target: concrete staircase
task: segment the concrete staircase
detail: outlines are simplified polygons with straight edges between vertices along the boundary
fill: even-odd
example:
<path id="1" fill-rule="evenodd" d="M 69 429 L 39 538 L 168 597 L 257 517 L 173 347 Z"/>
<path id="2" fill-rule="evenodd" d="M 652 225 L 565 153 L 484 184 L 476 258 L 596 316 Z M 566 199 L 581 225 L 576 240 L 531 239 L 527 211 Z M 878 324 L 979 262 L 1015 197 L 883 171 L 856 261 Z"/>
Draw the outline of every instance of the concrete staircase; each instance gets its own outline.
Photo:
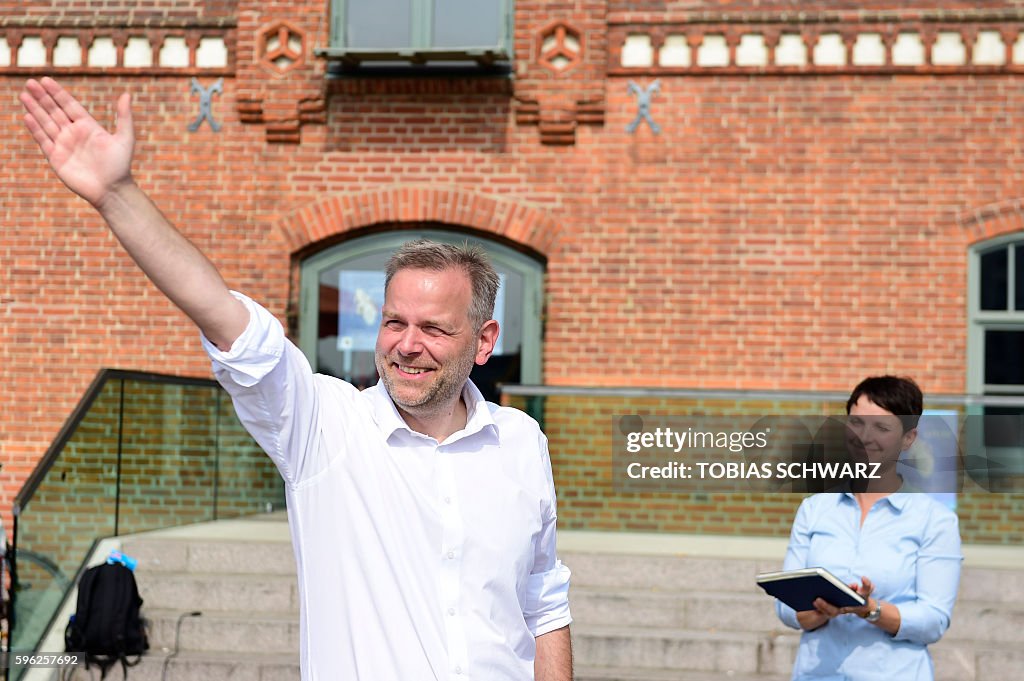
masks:
<path id="1" fill-rule="evenodd" d="M 780 540 L 565 533 L 560 538 L 562 560 L 574 571 L 571 600 L 574 617 L 573 634 L 577 681 L 783 681 L 788 678 L 799 635 L 777 622 L 771 600 L 752 583 L 756 573 L 779 568 L 786 543 Z M 246 520 L 224 521 L 123 538 L 123 550 L 139 560 L 138 579 L 145 603 L 144 615 L 152 621 L 151 652 L 129 675 L 135 681 L 298 681 L 298 611 L 293 558 L 285 517 L 279 513 Z M 1024 655 L 1024 549 L 967 547 L 967 563 L 952 628 L 933 651 L 939 681 L 1004 681 L 1023 677 Z"/>
<path id="2" fill-rule="evenodd" d="M 711 681 L 715 679 L 786 681 L 789 677 L 800 634 L 783 626 L 775 617 L 772 601 L 753 585 L 754 574 L 776 568 L 780 561 L 577 553 L 562 558 L 574 571 L 572 606 L 576 623 L 573 630 L 577 681 L 662 681 Z M 1005 681 L 1024 678 L 1024 563 L 1016 570 L 973 567 L 966 569 L 953 624 L 942 641 L 931 648 L 938 681 Z M 705 584 L 701 592 L 685 591 L 687 585 Z"/>
<path id="3" fill-rule="evenodd" d="M 150 622 L 150 651 L 139 666 L 130 670 L 131 681 L 299 681 L 299 624 L 295 565 L 286 519 L 282 512 L 250 519 L 222 521 L 145 534 L 124 539 L 123 552 L 138 559 L 137 579 L 144 602 L 143 614 Z"/>

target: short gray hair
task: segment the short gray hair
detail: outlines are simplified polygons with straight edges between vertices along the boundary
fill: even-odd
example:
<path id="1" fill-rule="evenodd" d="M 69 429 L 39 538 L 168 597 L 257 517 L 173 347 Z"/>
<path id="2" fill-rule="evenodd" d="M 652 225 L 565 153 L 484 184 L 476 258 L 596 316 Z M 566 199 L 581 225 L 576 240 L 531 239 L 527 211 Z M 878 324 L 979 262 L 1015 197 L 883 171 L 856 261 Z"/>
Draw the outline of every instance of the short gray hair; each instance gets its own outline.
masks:
<path id="1" fill-rule="evenodd" d="M 441 243 L 421 238 L 404 244 L 391 256 L 386 265 L 385 292 L 397 271 L 408 269 L 419 269 L 439 272 L 451 269 L 463 270 L 470 280 L 472 295 L 468 316 L 477 331 L 493 316 L 494 305 L 500 282 L 499 277 L 484 249 L 467 241 L 460 245 Z"/>

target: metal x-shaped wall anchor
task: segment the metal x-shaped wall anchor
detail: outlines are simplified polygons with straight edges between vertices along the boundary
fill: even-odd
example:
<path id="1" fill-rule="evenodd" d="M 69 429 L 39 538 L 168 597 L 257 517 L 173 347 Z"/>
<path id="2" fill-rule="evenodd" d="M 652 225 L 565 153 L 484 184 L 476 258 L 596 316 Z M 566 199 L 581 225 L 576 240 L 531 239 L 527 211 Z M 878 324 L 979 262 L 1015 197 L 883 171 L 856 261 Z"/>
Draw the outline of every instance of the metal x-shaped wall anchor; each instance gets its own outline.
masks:
<path id="1" fill-rule="evenodd" d="M 652 94 L 660 90 L 660 84 L 659 80 L 654 80 L 645 90 L 632 81 L 628 82 L 628 92 L 637 96 L 638 111 L 635 118 L 627 127 L 627 132 L 634 133 L 639 126 L 642 120 L 646 120 L 654 134 L 660 133 L 661 128 L 653 119 L 650 112 Z"/>
<path id="2" fill-rule="evenodd" d="M 208 121 L 211 128 L 214 132 L 218 132 L 221 128 L 221 124 L 216 121 L 213 117 L 212 110 L 212 97 L 213 93 L 223 94 L 223 78 L 218 79 L 215 83 L 208 88 L 203 88 L 197 79 L 194 76 L 191 80 L 191 94 L 198 94 L 200 97 L 200 111 L 198 116 L 188 127 L 189 131 L 194 132 L 199 128 L 204 119 Z"/>

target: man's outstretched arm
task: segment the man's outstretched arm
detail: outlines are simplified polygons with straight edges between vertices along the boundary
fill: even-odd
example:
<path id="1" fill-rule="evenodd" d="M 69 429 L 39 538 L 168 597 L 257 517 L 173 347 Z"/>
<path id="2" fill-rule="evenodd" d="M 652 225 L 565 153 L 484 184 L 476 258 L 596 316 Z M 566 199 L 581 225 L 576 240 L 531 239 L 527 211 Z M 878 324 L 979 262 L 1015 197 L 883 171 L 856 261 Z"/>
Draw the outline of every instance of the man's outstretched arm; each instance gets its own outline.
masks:
<path id="1" fill-rule="evenodd" d="M 122 94 L 117 103 L 117 120 L 115 132 L 111 134 L 98 124 L 88 111 L 53 79 L 44 78 L 39 81 L 29 80 L 19 98 L 26 110 L 25 124 L 57 175 L 67 187 L 87 201 L 100 213 L 125 249 L 144 272 L 165 295 L 197 324 L 206 337 L 223 350 L 227 350 L 248 324 L 248 312 L 242 303 L 234 298 L 214 265 L 169 222 L 151 200 L 135 183 L 131 174 L 134 134 L 129 94 Z"/>
<path id="2" fill-rule="evenodd" d="M 535 674 L 535 681 L 572 681 L 573 675 L 570 629 L 568 625 L 536 637 Z"/>

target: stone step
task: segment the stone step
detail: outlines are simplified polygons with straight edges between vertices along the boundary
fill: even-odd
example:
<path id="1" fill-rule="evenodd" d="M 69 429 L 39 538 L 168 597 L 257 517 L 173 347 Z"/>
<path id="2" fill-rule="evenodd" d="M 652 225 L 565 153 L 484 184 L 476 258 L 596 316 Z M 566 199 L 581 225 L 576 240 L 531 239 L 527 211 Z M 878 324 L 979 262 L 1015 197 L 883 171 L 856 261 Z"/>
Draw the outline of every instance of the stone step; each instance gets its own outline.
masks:
<path id="1" fill-rule="evenodd" d="M 1005 677 L 985 679 L 978 675 L 978 664 L 979 649 L 973 646 L 968 642 L 954 642 L 944 637 L 937 643 L 929 646 L 929 650 L 935 670 L 936 681 L 1002 681 L 1013 677 Z"/>
<path id="2" fill-rule="evenodd" d="M 950 627 L 942 640 L 965 640 L 982 641 L 990 643 L 1013 643 L 1020 644 L 1024 639 L 1024 604 L 1013 602 L 1008 603 L 965 600 L 961 593 L 954 608 Z"/>
<path id="3" fill-rule="evenodd" d="M 652 555 L 605 553 L 582 551 L 560 551 L 560 558 L 572 571 L 573 586 L 642 591 L 689 591 L 737 593 L 763 593 L 754 582 L 757 573 L 781 570 L 781 560 L 727 558 L 678 555 Z M 979 601 L 1024 604 L 1024 570 L 973 566 L 966 564 L 962 572 L 959 595 L 960 601 Z"/>
<path id="4" fill-rule="evenodd" d="M 274 513 L 273 520 L 247 520 L 223 521 L 169 531 L 146 533 L 124 538 L 124 552 L 140 560 L 140 570 L 166 571 L 229 572 L 256 574 L 294 574 L 295 564 L 287 526 L 282 515 Z M 760 593 L 752 581 L 759 572 L 780 570 L 780 560 L 759 558 L 749 559 L 706 556 L 623 554 L 585 551 L 561 551 L 560 557 L 573 571 L 573 583 L 577 586 L 643 590 L 655 589 L 666 590 L 691 588 L 695 584 L 704 592 Z M 1024 603 L 1024 570 L 973 567 L 968 564 L 964 569 L 961 582 L 961 599 Z M 243 540 L 233 538 L 232 527 L 243 527 L 250 538 Z"/>
<path id="5" fill-rule="evenodd" d="M 605 590 L 594 587 L 579 587 L 574 585 L 571 589 L 570 603 L 574 621 L 590 625 L 612 625 L 663 628 L 675 628 L 710 631 L 719 630 L 762 632 L 785 628 L 775 615 L 774 600 L 762 592 L 746 594 L 668 591 L 660 590 Z"/>
<path id="6" fill-rule="evenodd" d="M 789 681 L 791 675 L 745 674 L 730 672 L 706 672 L 671 669 L 662 670 L 606 667 L 591 667 L 575 665 L 574 676 L 575 681 Z"/>
<path id="7" fill-rule="evenodd" d="M 954 638 L 948 635 L 928 647 L 933 660 L 936 681 L 1004 681 L 1021 678 L 1020 670 L 1024 667 L 1024 651 L 1016 650 L 991 639 L 975 638 Z M 790 673 L 799 643 L 800 633 L 789 629 L 783 633 L 768 634 L 769 646 L 774 653 L 766 658 L 767 665 L 762 667 L 761 672 L 779 674 Z"/>
<path id="8" fill-rule="evenodd" d="M 166 681 L 247 681 L 252 678 L 264 681 L 299 681 L 297 653 L 282 654 L 181 651 L 169 661 Z M 781 659 L 795 652 L 795 641 L 782 641 L 778 671 L 743 672 L 730 669 L 705 671 L 676 667 L 667 668 L 604 666 L 595 665 L 591 659 L 583 659 L 587 649 L 574 641 L 576 665 L 575 681 L 786 681 L 790 675 L 791 661 Z M 931 648 L 936 670 L 936 681 L 1005 681 L 1018 678 L 1024 663 L 1024 651 L 987 647 L 968 649 L 951 647 L 941 642 Z M 132 681 L 162 681 L 163 665 L 170 652 L 154 649 L 144 657 L 140 665 L 129 670 Z M 106 678 L 121 680 L 120 670 L 116 669 Z"/>
<path id="9" fill-rule="evenodd" d="M 589 626 L 576 624 L 572 630 L 574 658 L 583 666 L 646 669 L 674 669 L 692 671 L 747 674 L 754 674 L 764 671 L 775 673 L 771 657 L 774 653 L 770 646 L 770 637 L 760 634 L 741 632 L 712 632 L 670 629 Z"/>
<path id="10" fill-rule="evenodd" d="M 574 658 L 582 668 L 634 669 L 639 674 L 649 671 L 712 672 L 722 675 L 762 675 L 789 678 L 799 643 L 799 631 L 764 633 L 710 632 L 673 629 L 650 629 L 573 625 Z M 1024 668 L 1024 650 L 1018 650 L 986 640 L 951 640 L 945 638 L 930 648 L 936 671 L 936 681 L 1003 681 L 1020 678 L 1020 669 Z"/>
<path id="11" fill-rule="evenodd" d="M 250 611 L 224 612 L 204 612 L 198 616 L 183 616 L 183 612 L 176 610 L 146 609 L 142 614 L 149 622 L 149 640 L 152 649 L 170 652 L 176 648 L 176 638 L 178 650 L 192 652 L 215 652 L 230 651 L 243 657 L 256 653 L 291 655 L 297 659 L 299 648 L 299 621 L 296 615 L 288 614 L 275 616 L 264 613 L 255 614 Z M 177 624 L 180 618 L 180 636 Z"/>
<path id="12" fill-rule="evenodd" d="M 776 561 L 657 555 L 634 555 L 579 552 L 560 552 L 560 558 L 572 571 L 573 585 L 595 588 L 606 587 L 642 591 L 700 590 L 706 592 L 753 593 L 759 591 L 753 580 L 758 573 L 780 569 Z"/>
<path id="13" fill-rule="evenodd" d="M 606 590 L 593 587 L 572 586 L 571 605 L 574 620 L 584 624 L 676 628 L 711 631 L 720 630 L 759 632 L 786 630 L 775 614 L 774 600 L 763 593 L 747 594 L 668 591 L 658 590 Z M 957 640 L 975 640 L 1012 643 L 1021 641 L 1024 630 L 1024 605 L 1016 603 L 965 601 L 961 598 L 955 607 L 952 623 L 946 637 Z"/>
<path id="14" fill-rule="evenodd" d="M 1020 671 L 1024 666 L 1024 651 L 1014 650 L 991 640 L 979 639 L 954 639 L 947 636 L 929 647 L 935 670 L 935 681 L 1004 681 L 1021 678 Z M 769 641 L 766 645 L 773 650 L 773 654 L 766 657 L 766 663 L 760 671 L 771 674 L 790 674 L 799 642 L 799 632 L 793 631 L 782 634 L 772 634 L 768 636 Z"/>
<path id="15" fill-rule="evenodd" d="M 998 648 L 985 650 L 977 655 L 977 677 L 975 681 L 994 681 L 1014 679 L 1021 679 L 1024 668 L 1024 650 L 1018 648 L 1013 650 L 1003 646 Z"/>
<path id="16" fill-rule="evenodd" d="M 959 602 L 976 601 L 1024 604 L 1024 564 L 1018 569 L 1010 569 L 971 567 L 965 567 L 962 571 L 958 595 Z"/>
<path id="17" fill-rule="evenodd" d="M 965 640 L 945 637 L 937 643 L 929 646 L 936 671 L 936 681 L 1004 681 L 1020 679 L 1024 668 L 1024 649 L 1013 647 L 986 639 Z"/>
<path id="18" fill-rule="evenodd" d="M 209 574 L 295 575 L 296 566 L 290 541 L 252 541 L 205 539 L 185 539 L 161 538 L 151 535 L 139 535 L 135 537 L 126 537 L 123 542 L 123 552 L 137 560 L 139 572 L 187 572 Z"/>
<path id="19" fill-rule="evenodd" d="M 238 610 L 243 606 L 253 613 L 291 613 L 297 616 L 299 607 L 297 581 L 294 575 L 275 575 L 208 573 L 176 573 L 145 570 L 140 567 L 137 576 L 140 593 L 147 609 L 177 609 L 190 608 L 201 609 L 205 612 Z"/>
<path id="20" fill-rule="evenodd" d="M 562 552 L 562 560 L 574 571 L 571 600 L 574 617 L 573 636 L 578 681 L 718 681 L 781 681 L 789 678 L 800 634 L 786 628 L 775 618 L 773 600 L 754 585 L 755 574 L 780 568 L 778 559 L 753 558 L 692 555 L 631 555 L 599 553 L 589 549 Z M 297 591 L 293 553 L 283 516 L 277 514 L 273 522 L 243 520 L 125 538 L 123 550 L 139 560 L 139 583 L 145 603 L 143 615 L 152 620 L 152 654 L 129 674 L 132 679 L 162 679 L 163 662 L 174 648 L 178 617 L 183 611 L 202 610 L 203 616 L 182 620 L 178 654 L 169 661 L 167 681 L 197 679 L 216 681 L 299 681 Z M 1024 656 L 1013 644 L 1024 642 L 1024 572 L 1003 568 L 965 567 L 951 630 L 932 650 L 938 681 L 1003 681 L 1020 677 Z"/>
<path id="21" fill-rule="evenodd" d="M 172 657 L 167 653 L 150 651 L 137 666 L 129 668 L 127 678 L 119 665 L 112 668 L 106 677 L 107 681 L 301 681 L 297 654 L 290 655 L 182 652 Z M 67 681 L 86 681 L 99 678 L 99 674 L 94 668 L 91 676 L 85 668 L 80 668 L 63 678 Z"/>

